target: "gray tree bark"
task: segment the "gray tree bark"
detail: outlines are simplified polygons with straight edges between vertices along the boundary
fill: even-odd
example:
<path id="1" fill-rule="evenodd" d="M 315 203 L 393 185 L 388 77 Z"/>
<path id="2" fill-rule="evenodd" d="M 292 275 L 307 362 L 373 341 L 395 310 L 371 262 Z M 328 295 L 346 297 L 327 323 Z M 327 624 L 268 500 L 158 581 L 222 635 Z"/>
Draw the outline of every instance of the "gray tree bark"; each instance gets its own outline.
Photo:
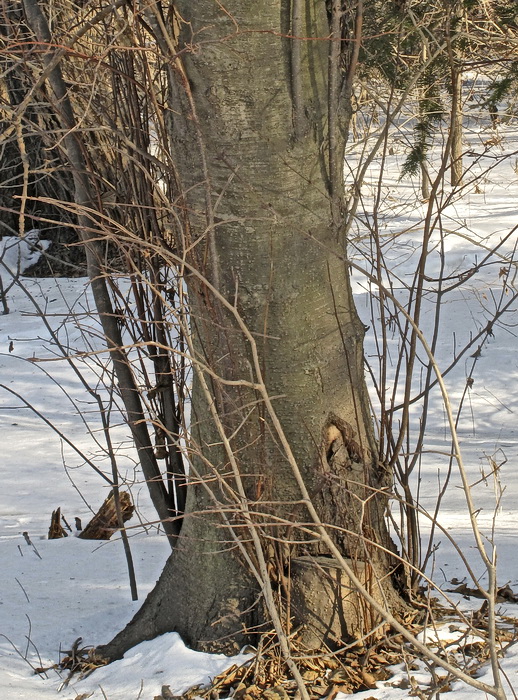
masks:
<path id="1" fill-rule="evenodd" d="M 388 602 L 395 603 L 389 555 L 370 543 L 393 549 L 385 524 L 386 495 L 376 490 L 387 488 L 391 480 L 377 458 L 364 379 L 362 345 L 364 330 L 353 305 L 341 225 L 343 215 L 341 167 L 337 181 L 332 164 L 343 157 L 347 109 L 332 93 L 333 134 L 329 134 L 329 90 L 331 70 L 342 76 L 340 65 L 330 64 L 330 23 L 323 1 L 304 3 L 293 13 L 288 2 L 233 0 L 223 6 L 210 0 L 179 0 L 174 4 L 184 21 L 178 45 L 168 48 L 175 78 L 171 93 L 171 139 L 192 228 L 184 234 L 188 264 L 202 272 L 225 300 L 233 304 L 257 341 L 263 378 L 306 485 L 343 554 L 371 569 L 370 581 L 380 581 Z M 253 385 L 257 380 L 250 346 L 227 307 L 192 273 L 188 278 L 196 361 L 212 371 L 204 376 L 212 393 L 209 400 L 199 374 L 192 389 L 193 470 L 198 476 L 189 486 L 185 520 L 178 544 L 156 586 L 131 624 L 100 651 L 110 658 L 120 657 L 128 647 L 167 631 L 177 630 L 188 644 L 201 648 L 237 648 L 266 622 L 260 587 L 233 538 L 239 537 L 253 564 L 255 554 L 250 544 L 236 482 L 210 409 L 213 401 L 243 478 L 247 509 L 262 538 L 264 554 L 271 568 L 272 585 L 285 585 L 291 557 L 330 555 L 316 539 L 298 526 L 309 521 L 293 471 L 265 403 Z M 160 16 L 148 14 L 148 25 L 155 28 L 159 45 L 168 46 Z M 292 15 L 308 40 L 290 39 Z M 329 142 L 336 150 L 330 159 Z"/>

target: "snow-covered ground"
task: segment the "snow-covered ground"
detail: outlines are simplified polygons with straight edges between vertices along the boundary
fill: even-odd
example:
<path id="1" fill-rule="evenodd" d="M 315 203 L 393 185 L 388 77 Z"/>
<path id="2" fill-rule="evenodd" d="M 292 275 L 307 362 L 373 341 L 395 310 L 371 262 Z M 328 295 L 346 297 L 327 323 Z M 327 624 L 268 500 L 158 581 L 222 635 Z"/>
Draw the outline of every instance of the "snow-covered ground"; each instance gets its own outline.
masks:
<path id="1" fill-rule="evenodd" d="M 74 538 L 47 540 L 51 513 L 59 506 L 73 530 L 75 516 L 85 522 L 103 501 L 109 487 L 92 466 L 108 470 L 96 404 L 50 340 L 50 328 L 71 351 L 89 349 L 82 328 L 95 325 L 88 315 L 91 303 L 86 282 L 81 279 L 22 279 L 8 291 L 9 315 L 0 316 L 0 658 L 0 698 L 27 700 L 55 698 L 67 674 L 35 675 L 32 668 L 51 665 L 81 636 L 85 646 L 106 642 L 129 621 L 157 579 L 169 553 L 169 545 L 153 524 L 134 528 L 130 541 L 135 563 L 140 600 L 132 603 L 122 543 L 118 538 L 103 544 Z M 512 303 L 477 356 L 478 343 L 445 378 L 454 410 L 460 400 L 473 359 L 477 362 L 458 428 L 470 482 L 480 482 L 473 491 L 483 532 L 498 545 L 499 584 L 509 583 L 518 594 L 518 559 L 515 552 L 518 523 L 518 303 Z M 499 127 L 500 141 L 489 151 L 484 144 L 492 135 L 474 123 L 466 136 L 471 152 L 487 154 L 473 161 L 473 172 L 482 176 L 443 211 L 445 276 L 457 275 L 472 269 L 489 249 L 509 234 L 518 221 L 517 126 L 512 121 Z M 75 677 L 60 692 L 65 700 L 83 697 L 112 700 L 151 700 L 165 684 L 176 694 L 217 674 L 234 660 L 189 651 L 174 633 L 136 647 L 123 659 L 79 682 Z M 496 257 L 475 276 L 445 296 L 436 355 L 440 369 L 447 368 L 454 353 L 490 320 L 492 311 L 514 294 L 516 231 L 504 241 Z M 420 245 L 426 208 L 411 182 L 397 180 L 407 146 L 396 141 L 385 163 L 380 229 L 387 243 L 384 252 L 401 283 L 392 289 L 398 300 L 405 301 L 405 285 L 415 270 L 415 252 Z M 420 491 L 422 507 L 432 508 L 448 470 L 449 435 L 440 394 L 435 390 L 430 405 L 424 453 L 420 462 Z M 477 577 L 484 574 L 473 540 L 458 474 L 454 467 L 440 513 L 440 522 L 473 565 Z M 124 424 L 114 427 L 119 471 L 131 491 L 143 523 L 155 517 L 135 464 Z M 465 579 L 465 569 L 449 540 L 438 533 L 433 575 L 438 587 L 452 589 L 451 579 Z M 355 270 L 353 281 L 358 308 L 369 329 L 366 340 L 366 356 L 376 360 L 369 294 L 372 286 Z M 360 216 L 354 259 L 365 267 L 361 252 L 365 247 L 371 188 L 377 186 L 379 160 L 374 162 L 365 186 L 365 210 Z M 402 668 L 398 676 L 356 697 L 398 700 L 411 694 L 398 684 L 408 673 Z M 510 686 L 518 691 L 518 648 L 510 646 L 501 665 Z M 13 271 L 33 261 L 32 252 L 10 248 L 5 258 Z M 442 698 L 481 698 L 485 695 L 456 682 Z M 423 307 L 422 328 L 429 333 L 433 323 L 433 281 Z M 93 360 L 81 367 L 94 387 L 103 368 Z M 442 259 L 438 252 L 431 255 L 427 275 L 435 279 Z M 449 596 L 469 609 L 480 607 L 480 601 L 466 601 L 458 593 Z M 490 457 L 501 464 L 498 484 L 490 475 Z M 518 618 L 518 605 L 505 604 L 501 612 Z M 3 269 L 1 275 L 7 285 L 13 277 Z M 509 155 L 495 166 L 494 155 Z M 478 678 L 491 682 L 489 670 Z M 412 673 L 420 681 L 420 669 Z M 354 152 L 348 162 L 354 167 Z"/>

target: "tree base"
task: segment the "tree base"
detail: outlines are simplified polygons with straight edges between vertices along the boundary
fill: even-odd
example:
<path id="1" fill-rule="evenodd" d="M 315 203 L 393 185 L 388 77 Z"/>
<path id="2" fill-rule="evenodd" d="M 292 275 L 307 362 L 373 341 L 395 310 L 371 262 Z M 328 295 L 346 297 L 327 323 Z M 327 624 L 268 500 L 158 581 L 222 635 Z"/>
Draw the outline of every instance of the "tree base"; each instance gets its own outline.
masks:
<path id="1" fill-rule="evenodd" d="M 321 556 L 317 557 L 303 556 L 291 560 L 291 611 L 295 618 L 295 625 L 304 624 L 297 638 L 309 649 L 321 649 L 323 645 L 333 650 L 337 649 L 356 640 L 364 640 L 368 636 L 379 640 L 387 630 L 380 617 L 361 597 L 348 577 L 332 558 Z M 372 585 L 373 573 L 372 568 L 363 562 L 354 562 L 347 560 L 361 582 L 381 605 L 386 605 L 386 594 L 376 585 Z M 394 595 L 394 590 L 385 593 Z"/>

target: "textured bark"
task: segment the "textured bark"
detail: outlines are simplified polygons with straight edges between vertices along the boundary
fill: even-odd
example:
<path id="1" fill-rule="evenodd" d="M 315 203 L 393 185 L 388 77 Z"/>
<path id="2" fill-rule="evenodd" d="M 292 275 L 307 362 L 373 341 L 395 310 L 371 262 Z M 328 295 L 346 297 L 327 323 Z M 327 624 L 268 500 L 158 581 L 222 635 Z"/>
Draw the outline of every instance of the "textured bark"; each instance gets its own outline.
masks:
<path id="1" fill-rule="evenodd" d="M 394 600 L 389 559 L 366 540 L 392 548 L 384 522 L 386 498 L 371 491 L 387 486 L 389 480 L 377 460 L 364 381 L 362 347 L 364 329 L 354 309 L 337 210 L 341 210 L 341 174 L 331 182 L 327 131 L 328 99 L 329 24 L 324 2 L 305 2 L 301 8 L 304 35 L 313 39 L 301 42 L 297 53 L 296 116 L 294 125 L 289 2 L 235 0 L 225 3 L 180 1 L 174 4 L 185 21 L 179 44 L 183 62 L 174 64 L 178 78 L 171 96 L 171 136 L 179 174 L 191 214 L 190 264 L 203 272 L 227 301 L 234 304 L 257 342 L 263 376 L 277 414 L 322 519 L 334 527 L 336 543 L 350 559 L 369 562 L 388 599 Z M 223 486 L 220 479 L 231 471 L 199 376 L 192 389 L 193 445 L 203 453 L 192 464 L 200 478 L 189 485 L 187 513 L 177 547 L 156 586 L 132 623 L 101 651 L 114 659 L 137 642 L 174 629 L 197 648 L 241 646 L 252 628 L 265 622 L 260 590 L 214 503 L 224 510 L 242 540 L 247 540 L 246 522 L 235 503 L 239 485 L 230 475 Z M 308 520 L 294 475 L 263 401 L 251 386 L 232 386 L 209 376 L 212 399 L 241 471 L 250 516 L 265 539 L 264 550 L 273 571 L 272 582 L 282 582 L 291 556 L 330 554 L 293 524 Z M 192 327 L 198 359 L 227 381 L 257 381 L 250 345 L 236 326 L 235 318 L 193 274 L 188 279 L 192 308 Z M 343 132 L 335 127 L 334 137 L 338 154 L 343 150 Z M 302 106 L 307 128 L 302 129 L 300 113 Z M 252 563 L 254 550 L 244 543 Z M 361 633 L 357 619 L 353 634 Z"/>
<path id="2" fill-rule="evenodd" d="M 120 529 L 121 524 L 126 522 L 133 516 L 134 508 L 129 492 L 123 491 L 119 493 L 120 505 L 120 519 L 117 510 L 117 505 L 114 492 L 112 489 L 99 510 L 92 519 L 80 533 L 77 537 L 85 539 L 109 540 L 116 531 Z"/>

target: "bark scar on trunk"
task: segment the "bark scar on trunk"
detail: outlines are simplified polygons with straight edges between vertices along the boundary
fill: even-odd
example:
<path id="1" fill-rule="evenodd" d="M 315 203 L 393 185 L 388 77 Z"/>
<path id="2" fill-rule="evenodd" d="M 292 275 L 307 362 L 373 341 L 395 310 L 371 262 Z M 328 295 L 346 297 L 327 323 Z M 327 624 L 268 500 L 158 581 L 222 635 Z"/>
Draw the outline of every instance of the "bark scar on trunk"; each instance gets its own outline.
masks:
<path id="1" fill-rule="evenodd" d="M 322 451 L 322 464 L 331 467 L 339 452 L 345 451 L 350 461 L 363 464 L 369 461 L 370 457 L 370 451 L 362 448 L 355 438 L 357 437 L 357 433 L 349 423 L 333 413 L 330 413 L 323 430 Z"/>

